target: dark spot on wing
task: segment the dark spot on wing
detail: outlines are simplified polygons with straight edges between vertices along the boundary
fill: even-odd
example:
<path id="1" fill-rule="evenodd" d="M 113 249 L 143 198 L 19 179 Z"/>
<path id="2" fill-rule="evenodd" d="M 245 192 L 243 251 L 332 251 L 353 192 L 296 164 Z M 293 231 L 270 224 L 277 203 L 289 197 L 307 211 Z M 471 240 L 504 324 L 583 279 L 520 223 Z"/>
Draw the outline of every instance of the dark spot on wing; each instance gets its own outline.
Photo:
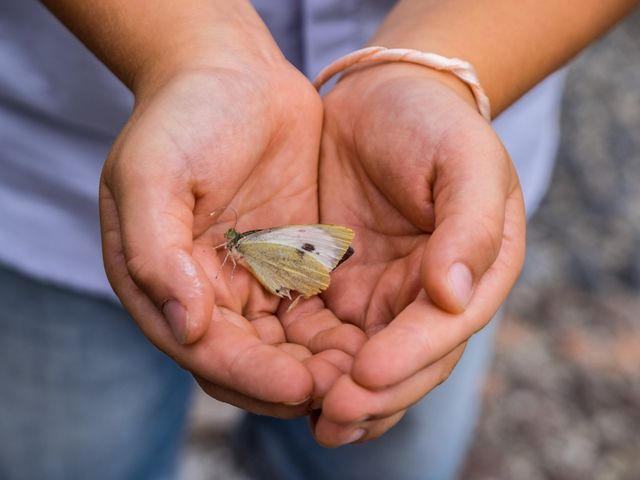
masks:
<path id="1" fill-rule="evenodd" d="M 301 248 L 306 251 L 308 252 L 312 252 L 315 251 L 315 246 L 312 244 L 308 243 L 304 243 Z"/>

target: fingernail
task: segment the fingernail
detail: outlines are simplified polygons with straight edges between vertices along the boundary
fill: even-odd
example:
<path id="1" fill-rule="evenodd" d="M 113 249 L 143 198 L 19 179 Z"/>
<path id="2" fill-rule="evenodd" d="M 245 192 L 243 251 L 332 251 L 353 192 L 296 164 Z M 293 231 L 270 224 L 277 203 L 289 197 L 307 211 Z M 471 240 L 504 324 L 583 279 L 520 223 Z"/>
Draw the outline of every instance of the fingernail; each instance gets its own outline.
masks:
<path id="1" fill-rule="evenodd" d="M 455 295 L 462 306 L 466 307 L 470 299 L 473 285 L 473 278 L 469 269 L 463 263 L 455 263 L 450 268 L 448 274 L 449 281 Z"/>
<path id="2" fill-rule="evenodd" d="M 180 344 L 184 344 L 186 339 L 187 325 L 188 315 L 186 310 L 178 301 L 170 300 L 165 302 L 162 308 L 162 312 L 172 331 L 176 339 Z"/>
<path id="3" fill-rule="evenodd" d="M 358 429 L 353 432 L 352 433 L 344 443 L 345 445 L 348 444 L 354 443 L 358 441 L 365 435 L 366 431 L 367 430 L 360 428 L 362 429 Z"/>

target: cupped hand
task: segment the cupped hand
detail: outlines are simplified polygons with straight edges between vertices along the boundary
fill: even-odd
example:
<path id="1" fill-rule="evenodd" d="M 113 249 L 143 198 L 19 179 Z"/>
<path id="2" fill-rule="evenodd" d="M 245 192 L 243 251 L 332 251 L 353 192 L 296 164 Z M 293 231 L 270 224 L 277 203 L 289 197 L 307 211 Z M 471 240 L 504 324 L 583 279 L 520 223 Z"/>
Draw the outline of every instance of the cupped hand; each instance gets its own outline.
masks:
<path id="1" fill-rule="evenodd" d="M 317 163 L 322 117 L 321 100 L 306 79 L 284 61 L 277 63 L 226 68 L 202 68 L 173 75 L 139 97 L 133 113 L 114 146 L 105 165 L 101 181 L 100 200 L 104 258 L 107 274 L 116 294 L 150 340 L 194 375 L 206 392 L 215 397 L 251 411 L 285 417 L 304 414 L 315 389 L 311 373 L 324 359 L 312 357 L 309 347 L 319 329 L 343 328 L 317 299 L 286 318 L 298 343 L 289 341 L 276 315 L 280 299 L 266 294 L 255 279 L 240 267 L 231 275 L 231 261 L 220 272 L 225 249 L 215 251 L 213 247 L 224 241 L 223 232 L 237 222 L 239 231 L 293 223 L 317 223 Z M 348 355 L 332 352 L 323 355 L 346 371 L 350 366 Z M 297 322 L 297 316 L 304 316 L 307 321 Z"/>
<path id="2" fill-rule="evenodd" d="M 369 337 L 354 359 L 351 371 L 336 379 L 323 401 L 322 412 L 314 423 L 314 433 L 319 442 L 332 447 L 356 439 L 365 440 L 377 437 L 397 423 L 407 409 L 448 377 L 463 351 L 467 340 L 490 321 L 518 276 L 524 257 L 525 222 L 521 189 L 512 162 L 489 123 L 478 114 L 470 92 L 456 78 L 418 66 L 403 64 L 386 64 L 349 72 L 325 98 L 325 119 L 321 149 L 319 184 L 321 222 L 347 225 L 356 229 L 355 255 L 332 275 L 332 286 L 324 296 L 326 304 L 342 321 L 355 325 Z"/>

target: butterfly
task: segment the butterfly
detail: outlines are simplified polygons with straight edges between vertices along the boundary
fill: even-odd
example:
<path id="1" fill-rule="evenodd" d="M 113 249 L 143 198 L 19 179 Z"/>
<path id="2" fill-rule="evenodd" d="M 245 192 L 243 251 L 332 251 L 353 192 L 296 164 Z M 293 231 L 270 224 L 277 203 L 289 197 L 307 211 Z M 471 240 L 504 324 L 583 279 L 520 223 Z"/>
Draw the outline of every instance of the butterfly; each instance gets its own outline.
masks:
<path id="1" fill-rule="evenodd" d="M 231 256 L 235 268 L 236 260 L 240 261 L 269 292 L 280 297 L 291 299 L 291 291 L 297 291 L 303 298 L 308 298 L 327 289 L 330 283 L 330 273 L 339 265 L 350 257 L 355 252 L 351 246 L 355 234 L 350 228 L 334 225 L 313 224 L 309 225 L 291 225 L 258 230 L 253 230 L 241 233 L 232 228 L 224 234 L 227 241 L 224 245 L 228 252 L 222 264 Z"/>

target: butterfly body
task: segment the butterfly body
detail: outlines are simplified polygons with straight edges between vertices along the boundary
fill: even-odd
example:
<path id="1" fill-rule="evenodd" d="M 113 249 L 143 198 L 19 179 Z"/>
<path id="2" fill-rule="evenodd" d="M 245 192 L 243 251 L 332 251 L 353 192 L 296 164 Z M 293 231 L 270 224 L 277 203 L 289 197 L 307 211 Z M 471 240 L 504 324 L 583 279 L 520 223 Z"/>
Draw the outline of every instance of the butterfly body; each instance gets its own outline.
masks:
<path id="1" fill-rule="evenodd" d="M 350 246 L 354 236 L 353 231 L 342 226 L 314 224 L 316 225 L 292 225 L 239 233 L 233 228 L 224 233 L 227 240 L 226 248 L 234 258 L 241 261 L 270 293 L 285 298 L 291 298 L 291 291 L 297 291 L 305 298 L 316 295 L 328 288 L 330 281 L 330 274 L 338 265 L 352 254 L 353 250 Z"/>

